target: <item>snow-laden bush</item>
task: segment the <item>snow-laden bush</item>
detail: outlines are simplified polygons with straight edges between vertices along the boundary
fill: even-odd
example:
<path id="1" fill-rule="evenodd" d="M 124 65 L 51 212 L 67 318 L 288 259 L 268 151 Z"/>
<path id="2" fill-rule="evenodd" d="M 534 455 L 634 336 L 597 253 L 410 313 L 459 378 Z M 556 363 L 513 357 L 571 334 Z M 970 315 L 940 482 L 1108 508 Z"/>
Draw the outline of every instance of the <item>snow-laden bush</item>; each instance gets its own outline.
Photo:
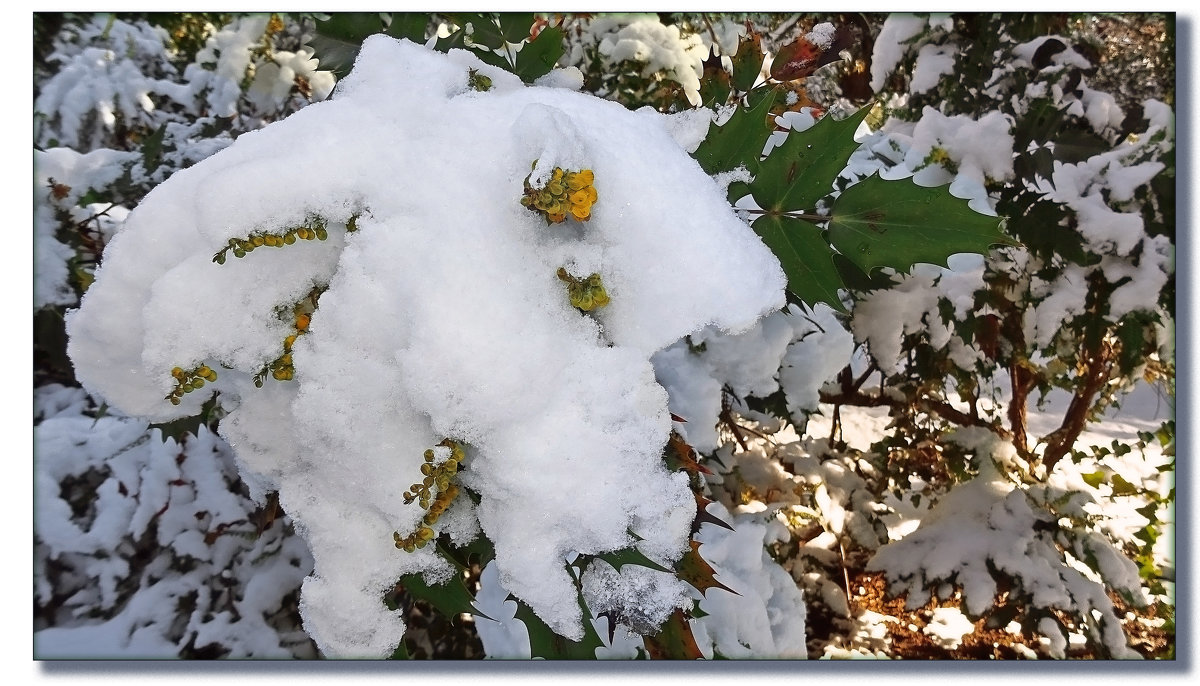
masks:
<path id="1" fill-rule="evenodd" d="M 36 390 L 34 439 L 38 447 L 35 472 L 35 652 L 42 658 L 144 658 L 221 656 L 267 658 L 313 656 L 313 646 L 299 626 L 293 599 L 301 580 L 312 571 L 312 559 L 302 540 L 291 532 L 291 523 L 252 501 L 242 491 L 232 453 L 224 442 L 202 427 L 182 444 L 161 438 L 142 421 L 109 412 L 101 415 L 83 390 L 51 384 Z"/>
<path id="2" fill-rule="evenodd" d="M 1173 113 L 1160 101 L 1145 101 L 1136 116 L 1126 117 L 1111 96 L 1086 86 L 1093 64 L 1062 35 L 1014 39 L 1001 17 L 888 17 L 874 46 L 874 85 L 902 82 L 907 91 L 887 97 L 879 131 L 863 136 L 843 175 L 847 190 L 873 177 L 911 178 L 921 186 L 944 184 L 978 210 L 1005 214 L 1009 232 L 1025 244 L 977 256 L 957 255 L 945 265 L 878 272 L 869 280 L 846 281 L 844 324 L 821 322 L 817 347 L 852 338 L 861 348 L 797 385 L 788 371 L 802 329 L 780 329 L 768 319 L 737 339 L 695 340 L 673 351 L 691 373 L 665 376 L 673 404 L 708 420 L 688 436 L 713 447 L 712 417 L 718 417 L 726 445 L 715 452 L 732 503 L 762 501 L 788 520 L 794 540 L 779 553 L 810 593 L 844 617 L 850 614 L 837 576 L 870 558 L 810 552 L 814 521 L 840 545 L 875 553 L 866 568 L 882 571 L 912 607 L 952 598 L 972 618 L 1021 617 L 1016 632 L 1041 637 L 1046 654 L 1064 656 L 1070 634 L 1095 655 L 1132 656 L 1111 595 L 1133 609 L 1171 603 L 1159 576 L 1173 565 L 1159 535 L 1168 520 L 1173 424 L 1165 424 L 1154 447 L 1156 422 L 1121 425 L 1099 442 L 1089 423 L 1119 411 L 1124 395 L 1143 379 L 1165 385 L 1173 380 Z M 827 428 L 838 460 L 848 441 L 864 455 L 853 461 L 858 496 L 809 501 L 792 493 L 800 469 L 755 458 L 754 443 L 767 434 L 781 457 L 789 443 L 763 411 L 803 428 Z M 852 425 L 857 408 L 877 408 L 891 416 L 887 431 L 871 437 Z M 959 78 L 981 68 L 988 79 L 981 85 Z M 826 417 L 810 416 L 811 409 L 814 388 Z M 973 432 L 991 436 L 989 441 L 955 441 Z M 855 530 L 843 529 L 843 512 L 854 512 Z M 954 533 L 974 521 L 969 540 Z M 878 650 L 867 638 L 853 649 Z M 719 352 L 738 340 L 739 354 Z"/>
<path id="3" fill-rule="evenodd" d="M 306 627 L 327 655 L 389 655 L 404 627 L 380 599 L 400 575 L 421 571 L 434 584 L 454 570 L 432 547 L 407 554 L 392 544 L 421 527 L 422 510 L 401 496 L 406 484 L 421 477 L 422 454 L 446 437 L 469 447 L 459 483 L 480 499 L 457 499 L 439 529 L 465 545 L 481 530 L 495 545 L 500 581 L 559 634 L 577 640 L 583 632 L 574 583 L 563 567 L 564 556 L 636 549 L 667 567 L 686 551 L 694 503 L 683 475 L 667 472 L 659 455 L 670 429 L 665 393 L 654 381 L 650 354 L 705 324 L 740 330 L 782 301 L 782 275 L 768 250 L 738 221 L 714 184 L 677 146 L 660 117 L 560 89 L 523 87 L 513 76 L 457 51 L 444 57 L 407 43 L 378 38 L 366 41 L 354 70 L 328 104 L 307 108 L 163 183 L 123 224 L 79 310 L 69 317 L 70 353 L 83 384 L 124 410 L 161 421 L 194 413 L 210 390 L 185 395 L 177 410 L 167 399 L 179 382 L 171 370 L 218 369 L 215 388 L 229 414 L 222 423 L 259 494 L 272 487 L 313 548 L 316 568 L 301 597 Z M 593 170 L 599 198 L 589 222 L 552 226 L 518 202 L 532 164 L 532 185 L 541 186 L 554 168 Z M 571 308 L 557 270 L 601 274 L 612 303 L 592 317 Z M 214 256 L 233 243 L 284 235 L 304 225 L 329 236 L 219 260 Z M 681 582 L 665 574 L 639 587 L 648 605 L 661 596 L 682 604 Z M 286 354 L 295 380 L 255 387 L 254 378 Z M 490 78 L 490 90 L 471 88 L 472 71 Z"/>

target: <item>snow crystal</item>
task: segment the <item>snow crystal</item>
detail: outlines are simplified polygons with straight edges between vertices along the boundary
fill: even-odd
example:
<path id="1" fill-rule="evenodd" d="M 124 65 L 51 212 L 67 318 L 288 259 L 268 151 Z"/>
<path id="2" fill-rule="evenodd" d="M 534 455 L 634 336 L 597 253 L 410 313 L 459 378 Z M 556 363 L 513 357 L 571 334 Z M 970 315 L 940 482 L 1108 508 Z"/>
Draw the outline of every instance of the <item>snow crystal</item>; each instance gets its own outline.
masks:
<path id="1" fill-rule="evenodd" d="M 706 325 L 738 332 L 783 303 L 784 276 L 772 254 L 733 213 L 717 186 L 675 142 L 663 117 L 559 88 L 528 87 L 461 50 L 441 55 L 404 41 L 372 37 L 332 97 L 254 133 L 154 189 L 110 244 L 93 286 L 68 321 L 69 350 L 83 384 L 127 411 L 160 420 L 193 414 L 210 389 L 188 394 L 176 409 L 163 400 L 172 388 L 171 368 L 208 364 L 220 374 L 213 386 L 230 413 L 221 426 L 261 489 L 273 485 L 314 552 L 315 572 L 305 581 L 301 605 L 307 628 L 327 655 L 384 656 L 397 644 L 404 626 L 379 598 L 402 573 L 448 574 L 447 565 L 427 549 L 408 554 L 395 549 L 392 532 L 411 533 L 423 513 L 400 494 L 419 473 L 422 452 L 447 436 L 469 444 L 462 482 L 482 496 L 474 516 L 495 547 L 499 580 L 563 636 L 579 637 L 581 617 L 563 557 L 626 548 L 634 530 L 646 555 L 668 564 L 685 550 L 693 500 L 684 474 L 668 474 L 658 455 L 670 429 L 666 392 L 656 383 L 649 356 Z M 594 169 L 599 198 L 589 223 L 550 226 L 519 204 L 523 180 L 536 160 L 538 168 Z M 221 265 L 212 258 L 230 239 L 302 225 L 316 216 L 325 220 L 329 239 L 259 250 Z M 294 342 L 295 383 L 252 384 L 252 376 L 277 356 L 292 327 L 291 306 L 325 285 L 308 331 Z M 557 268 L 576 274 L 601 273 L 613 303 L 589 318 L 570 308 Z M 468 68 L 494 79 L 488 93 L 468 89 Z M 465 538 L 472 528 L 461 521 L 455 528 Z"/>

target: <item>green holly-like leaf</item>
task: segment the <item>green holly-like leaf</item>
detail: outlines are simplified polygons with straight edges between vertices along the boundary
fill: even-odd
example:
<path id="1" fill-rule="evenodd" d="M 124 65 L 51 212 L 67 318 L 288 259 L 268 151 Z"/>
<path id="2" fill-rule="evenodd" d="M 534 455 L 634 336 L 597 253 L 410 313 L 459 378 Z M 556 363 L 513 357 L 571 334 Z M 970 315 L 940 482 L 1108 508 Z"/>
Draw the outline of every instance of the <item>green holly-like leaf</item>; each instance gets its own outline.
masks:
<path id="1" fill-rule="evenodd" d="M 392 14 L 385 33 L 390 36 L 397 38 L 406 38 L 414 42 L 423 44 L 426 39 L 426 31 L 430 18 L 429 14 L 410 12 L 400 12 Z"/>
<path id="2" fill-rule="evenodd" d="M 490 65 L 507 71 L 511 71 L 511 67 L 506 58 L 494 52 L 484 49 L 473 49 L 470 51 L 483 62 Z"/>
<path id="3" fill-rule="evenodd" d="M 398 582 L 408 594 L 428 602 L 438 611 L 454 623 L 463 612 L 491 619 L 473 606 L 474 598 L 465 586 L 461 576 L 456 574 L 443 583 L 431 585 L 426 582 L 422 574 L 416 573 L 402 576 Z"/>
<path id="4" fill-rule="evenodd" d="M 471 38 L 474 43 L 493 49 L 501 47 L 504 43 L 504 38 L 498 26 L 492 18 L 478 13 L 464 13 L 451 15 L 457 24 L 464 26 L 470 22 L 472 29 Z"/>
<path id="5" fill-rule="evenodd" d="M 676 609 L 664 623 L 658 634 L 651 636 L 643 636 L 643 643 L 651 659 L 685 659 L 690 660 L 703 659 L 703 655 L 697 644 L 687 619 L 682 610 Z"/>
<path id="6" fill-rule="evenodd" d="M 535 20 L 534 14 L 530 12 L 515 12 L 513 13 L 499 13 L 498 18 L 502 36 L 509 43 L 518 43 L 529 38 L 531 29 Z"/>
<path id="7" fill-rule="evenodd" d="M 760 207 L 771 212 L 810 210 L 815 208 L 818 200 L 832 192 L 834 181 L 845 168 L 847 161 L 859 146 L 853 135 L 872 107 L 866 106 L 847 118 L 838 121 L 827 115 L 804 131 L 789 133 L 784 143 L 774 148 L 759 164 L 750 188 L 754 198 Z"/>
<path id="8" fill-rule="evenodd" d="M 733 70 L 731 82 L 734 88 L 742 92 L 748 91 L 752 88 L 760 73 L 763 64 L 764 56 L 761 46 L 761 36 L 756 32 L 751 32 L 750 34 L 740 39 L 737 51 L 731 59 Z"/>
<path id="9" fill-rule="evenodd" d="M 530 641 L 531 657 L 549 659 L 581 659 L 592 660 L 596 659 L 595 650 L 603 645 L 585 610 L 583 623 L 584 635 L 582 641 L 573 641 L 557 634 L 536 615 L 530 607 L 513 595 L 509 595 L 508 599 L 517 602 L 516 618 L 525 624 Z"/>
<path id="10" fill-rule="evenodd" d="M 1005 229 L 1035 255 L 1047 261 L 1053 258 L 1086 265 L 1089 259 L 1083 247 L 1083 239 L 1071 225 L 1074 219 L 1073 214 L 1064 206 L 1054 202 L 1041 200 L 1038 194 L 1028 191 L 1023 191 L 1010 201 L 1003 201 L 997 207 L 998 212 L 1009 215 Z"/>
<path id="11" fill-rule="evenodd" d="M 703 594 L 710 588 L 720 588 L 736 595 L 740 595 L 715 579 L 715 571 L 708 562 L 703 559 L 699 552 L 700 543 L 694 540 L 690 542 L 691 548 L 680 560 L 676 565 L 677 577 L 690 584 Z"/>
<path id="12" fill-rule="evenodd" d="M 724 70 L 721 57 L 710 51 L 710 55 L 702 64 L 702 70 L 699 93 L 703 107 L 710 108 L 723 105 L 727 102 L 732 89 L 730 74 Z"/>
<path id="13" fill-rule="evenodd" d="M 783 215 L 762 215 L 753 222 L 752 227 L 776 256 L 787 278 L 787 288 L 810 308 L 822 301 L 840 312 L 846 311 L 838 294 L 838 288 L 846 288 L 833 260 L 833 253 L 823 236 L 823 231 L 813 223 Z"/>
<path id="14" fill-rule="evenodd" d="M 749 107 L 741 106 L 722 126 L 712 122 L 705 138 L 692 154 L 705 172 L 711 175 L 732 170 L 741 165 L 751 167 L 757 163 L 767 139 L 774 128 L 774 118 L 770 116 L 770 110 L 780 96 L 780 89 L 772 88 L 754 105 Z"/>
<path id="15" fill-rule="evenodd" d="M 495 558 L 494 544 L 483 535 L 479 535 L 467 545 L 461 546 L 456 546 L 451 543 L 449 536 L 443 534 L 436 542 L 436 548 L 442 556 L 457 566 L 461 571 L 465 571 L 475 564 L 483 568 Z M 466 488 L 462 489 L 469 495 L 471 491 Z"/>
<path id="16" fill-rule="evenodd" d="M 362 43 L 368 36 L 384 31 L 382 18 L 378 13 L 366 12 L 340 12 L 330 14 L 327 20 L 315 22 L 316 35 L 308 42 L 320 57 L 321 68 L 332 71 L 338 79 L 348 74 L 353 65 Z M 425 28 L 422 24 L 422 35 Z"/>
<path id="17" fill-rule="evenodd" d="M 161 439 L 165 442 L 169 439 L 173 439 L 178 443 L 182 443 L 187 435 L 197 435 L 200 426 L 207 426 L 211 429 L 215 428 L 214 423 L 217 418 L 218 410 L 217 397 L 219 392 L 214 392 L 210 398 L 202 404 L 200 411 L 194 415 L 162 423 L 150 424 L 148 428 L 159 430 Z"/>
<path id="18" fill-rule="evenodd" d="M 465 28 L 460 28 L 448 35 L 443 37 L 438 37 L 432 49 L 442 52 L 447 52 L 453 48 L 463 49 L 467 48 L 465 41 L 466 35 Z"/>
<path id="19" fill-rule="evenodd" d="M 670 570 L 655 562 L 635 547 L 631 547 L 616 551 L 612 551 L 595 555 L 596 558 L 606 562 L 619 572 L 623 566 L 630 564 L 639 565 L 662 572 L 671 573 Z"/>
<path id="20" fill-rule="evenodd" d="M 946 187 L 927 188 L 919 186 L 910 178 L 890 182 L 874 175 L 845 190 L 834 204 L 828 231 L 831 244 L 867 274 L 877 267 L 890 267 L 906 272 L 915 263 L 931 263 L 945 266 L 949 256 L 956 253 L 986 253 L 992 244 L 1020 245 L 1003 233 L 1004 219 L 980 214 L 969 208 L 967 201 L 952 196 Z"/>
<path id="21" fill-rule="evenodd" d="M 526 83 L 530 83 L 551 71 L 563 53 L 563 31 L 557 27 L 549 27 L 542 30 L 535 39 L 525 44 L 516 56 L 516 62 L 513 72 Z"/>

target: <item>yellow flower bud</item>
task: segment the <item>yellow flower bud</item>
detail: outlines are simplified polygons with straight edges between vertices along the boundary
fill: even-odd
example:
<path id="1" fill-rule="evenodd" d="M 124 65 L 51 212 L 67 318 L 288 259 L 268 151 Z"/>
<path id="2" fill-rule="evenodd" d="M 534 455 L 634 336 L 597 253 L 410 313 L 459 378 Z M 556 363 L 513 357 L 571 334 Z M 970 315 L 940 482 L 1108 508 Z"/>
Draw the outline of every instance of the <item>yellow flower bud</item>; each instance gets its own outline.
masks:
<path id="1" fill-rule="evenodd" d="M 568 186 L 573 190 L 579 190 L 593 184 L 594 178 L 593 172 L 589 169 L 585 169 L 572 175 L 568 179 Z"/>

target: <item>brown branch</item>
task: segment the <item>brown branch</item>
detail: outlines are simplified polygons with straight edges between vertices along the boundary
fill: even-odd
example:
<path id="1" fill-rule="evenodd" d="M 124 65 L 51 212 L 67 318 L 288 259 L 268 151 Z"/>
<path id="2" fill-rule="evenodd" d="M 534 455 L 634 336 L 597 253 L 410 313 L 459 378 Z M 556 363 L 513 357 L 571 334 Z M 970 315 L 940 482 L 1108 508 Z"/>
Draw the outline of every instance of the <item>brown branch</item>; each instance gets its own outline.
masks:
<path id="1" fill-rule="evenodd" d="M 728 427 L 736 440 L 744 452 L 748 452 L 748 446 L 741 432 L 744 428 L 737 424 L 733 417 L 728 394 L 723 392 L 722 397 L 722 408 L 719 417 L 719 421 Z"/>
<path id="2" fill-rule="evenodd" d="M 931 415 L 936 415 L 956 424 L 964 426 L 975 426 L 985 428 L 1005 439 L 1011 439 L 1011 433 L 1003 427 L 961 411 L 943 401 L 926 398 L 919 398 L 910 403 L 906 401 L 894 399 L 881 395 L 869 395 L 856 392 L 832 394 L 825 392 L 820 392 L 820 402 L 829 404 L 862 407 L 889 407 L 893 409 L 903 409 L 908 406 Z"/>
<path id="3" fill-rule="evenodd" d="M 1027 432 L 1027 410 L 1029 394 L 1034 385 L 1035 377 L 1032 371 L 1022 364 L 1020 360 L 1014 360 L 1009 367 L 1011 391 L 1012 396 L 1007 413 L 1011 428 L 1013 443 L 1019 455 L 1027 459 L 1030 455 Z"/>
<path id="4" fill-rule="evenodd" d="M 1110 341 L 1102 340 L 1096 350 L 1087 352 L 1085 359 L 1084 383 L 1076 389 L 1060 427 L 1046 437 L 1047 447 L 1043 454 L 1042 460 L 1048 474 L 1073 446 L 1085 427 L 1096 396 L 1108 382 L 1112 371 L 1112 364 L 1117 350 Z"/>

